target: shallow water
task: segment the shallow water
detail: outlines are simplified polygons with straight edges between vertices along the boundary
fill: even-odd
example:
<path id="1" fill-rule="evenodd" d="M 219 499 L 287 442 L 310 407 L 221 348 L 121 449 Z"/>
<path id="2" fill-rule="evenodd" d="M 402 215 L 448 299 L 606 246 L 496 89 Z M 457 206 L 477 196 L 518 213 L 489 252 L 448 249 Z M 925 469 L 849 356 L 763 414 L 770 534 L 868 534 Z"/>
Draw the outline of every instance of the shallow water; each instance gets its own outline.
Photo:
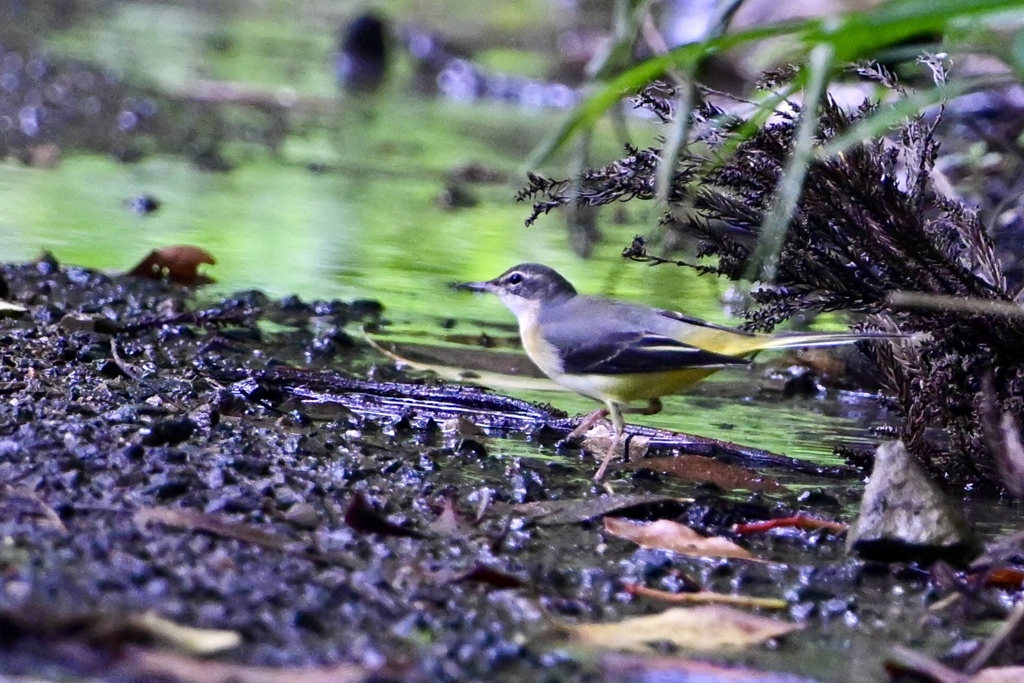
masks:
<path id="1" fill-rule="evenodd" d="M 56 169 L 29 168 L 12 161 L 0 165 L 0 237 L 6 260 L 30 259 L 45 248 L 65 262 L 115 270 L 128 268 L 153 247 L 182 243 L 199 245 L 216 255 L 214 294 L 256 287 L 275 295 L 296 294 L 304 298 L 373 298 L 382 301 L 395 330 L 438 338 L 442 321 L 461 320 L 456 331 L 472 335 L 484 328 L 472 321 L 507 323 L 512 318 L 495 299 L 451 292 L 449 282 L 490 277 L 519 261 L 542 261 L 562 270 L 579 288 L 679 309 L 726 323 L 721 300 L 729 285 L 676 268 L 649 268 L 624 262 L 617 254 L 635 235 L 649 232 L 657 217 L 653 206 L 633 202 L 601 226 L 604 237 L 592 260 L 582 261 L 569 250 L 562 216 L 549 215 L 530 228 L 522 227 L 529 208 L 514 201 L 527 153 L 558 121 L 563 112 L 486 101 L 458 102 L 411 93 L 408 58 L 400 58 L 382 92 L 357 98 L 339 94 L 330 69 L 335 31 L 355 10 L 326 3 L 303 3 L 299 12 L 280 2 L 235 4 L 204 11 L 201 4 L 112 2 L 106 11 L 63 30 L 36 35 L 42 54 L 95 60 L 136 84 L 187 92 L 198 79 L 234 80 L 273 91 L 286 87 L 295 99 L 291 132 L 278 149 L 236 138 L 225 144 L 225 154 L 237 167 L 229 173 L 204 173 L 180 155 L 149 155 L 137 164 L 122 164 L 105 155 L 65 149 Z M 745 390 L 760 375 L 740 373 L 702 390 L 702 397 L 672 398 L 663 414 L 638 422 L 748 443 L 802 457 L 830 459 L 831 443 L 863 441 L 875 412 L 868 398 L 831 395 L 823 400 L 777 400 L 777 394 Z M 534 48 L 512 50 L 501 45 L 544 44 L 536 36 L 555 35 L 561 17 L 553 6 L 523 2 L 487 23 L 478 17 L 461 17 L 453 25 L 447 3 L 409 3 L 395 12 L 407 24 L 481 44 L 489 33 L 494 48 L 480 52 L 479 60 L 529 70 L 547 55 Z M 451 170 L 475 163 L 506 176 L 507 182 L 464 186 L 479 200 L 475 207 L 447 211 L 437 203 Z M 593 161 L 614 159 L 620 143 L 604 128 L 595 138 Z M 580 413 L 593 406 L 579 397 L 523 394 Z M 128 210 L 127 200 L 148 194 L 162 202 L 158 212 L 143 216 Z M 629 121 L 635 144 L 643 144 L 659 132 L 648 123 Z M 545 171 L 555 175 L 564 172 L 557 162 Z"/>

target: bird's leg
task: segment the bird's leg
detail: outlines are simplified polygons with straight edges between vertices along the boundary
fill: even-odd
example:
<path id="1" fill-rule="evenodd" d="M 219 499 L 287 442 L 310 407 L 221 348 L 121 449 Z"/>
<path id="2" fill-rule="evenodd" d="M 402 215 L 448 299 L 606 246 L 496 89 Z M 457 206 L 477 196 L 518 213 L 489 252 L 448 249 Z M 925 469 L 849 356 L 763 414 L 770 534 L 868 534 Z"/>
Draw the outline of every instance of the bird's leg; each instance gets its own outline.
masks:
<path id="1" fill-rule="evenodd" d="M 605 419 L 609 414 L 609 408 L 601 408 L 587 415 L 573 431 L 566 437 L 565 442 L 571 442 L 583 435 L 599 422 Z"/>
<path id="2" fill-rule="evenodd" d="M 646 407 L 636 408 L 623 407 L 610 402 L 605 412 L 611 416 L 613 425 L 613 435 L 610 446 L 594 478 L 595 483 L 602 479 L 608 465 L 623 438 L 625 431 L 625 421 L 622 413 L 632 413 L 646 415 L 653 415 L 659 413 L 663 407 L 659 398 L 650 398 Z"/>
<path id="3" fill-rule="evenodd" d="M 607 413 L 611 416 L 613 427 L 613 435 L 610 446 L 603 459 L 594 477 L 594 482 L 599 482 L 602 478 L 617 448 L 623 437 L 625 429 L 625 423 L 622 413 L 621 407 L 617 404 L 610 402 L 607 405 Z"/>
<path id="4" fill-rule="evenodd" d="M 587 432 L 595 425 L 608 417 L 612 412 L 606 407 L 592 412 L 585 417 L 579 424 L 564 440 L 565 443 L 570 443 L 574 440 L 582 436 Z M 618 410 L 622 413 L 632 413 L 644 415 L 653 415 L 661 412 L 663 406 L 659 398 L 653 398 L 648 400 L 648 405 L 642 408 L 619 407 Z"/>

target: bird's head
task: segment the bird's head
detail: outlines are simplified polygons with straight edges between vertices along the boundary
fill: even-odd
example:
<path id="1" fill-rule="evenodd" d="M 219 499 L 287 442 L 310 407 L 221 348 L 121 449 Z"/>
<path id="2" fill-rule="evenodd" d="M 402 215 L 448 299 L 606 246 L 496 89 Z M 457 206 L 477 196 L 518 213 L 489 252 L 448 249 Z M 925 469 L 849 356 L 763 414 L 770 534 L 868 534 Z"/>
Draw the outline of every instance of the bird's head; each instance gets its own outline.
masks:
<path id="1" fill-rule="evenodd" d="M 501 300 L 517 317 L 536 313 L 541 304 L 554 302 L 575 296 L 577 292 L 571 283 L 552 268 L 539 264 L 527 263 L 512 267 L 497 277 L 488 281 L 461 283 L 457 288 L 478 292 L 490 292 L 496 294 Z"/>

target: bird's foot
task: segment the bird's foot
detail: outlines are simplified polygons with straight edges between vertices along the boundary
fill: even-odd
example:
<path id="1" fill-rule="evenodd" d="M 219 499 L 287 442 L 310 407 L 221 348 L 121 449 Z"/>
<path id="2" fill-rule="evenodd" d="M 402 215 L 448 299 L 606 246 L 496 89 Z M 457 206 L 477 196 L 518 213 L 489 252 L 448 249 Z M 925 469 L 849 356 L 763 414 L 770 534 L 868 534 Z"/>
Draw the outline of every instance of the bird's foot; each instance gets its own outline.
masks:
<path id="1" fill-rule="evenodd" d="M 573 431 L 569 435 L 559 442 L 559 446 L 573 443 L 583 436 L 598 423 L 607 419 L 609 412 L 607 408 L 602 408 L 592 412 L 582 419 Z"/>

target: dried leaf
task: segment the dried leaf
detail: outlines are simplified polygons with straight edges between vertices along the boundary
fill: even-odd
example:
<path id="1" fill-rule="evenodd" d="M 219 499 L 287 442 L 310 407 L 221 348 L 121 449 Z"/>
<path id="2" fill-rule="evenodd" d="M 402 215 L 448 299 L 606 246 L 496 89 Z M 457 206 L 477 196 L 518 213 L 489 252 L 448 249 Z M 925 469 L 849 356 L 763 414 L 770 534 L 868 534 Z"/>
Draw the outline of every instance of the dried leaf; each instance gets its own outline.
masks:
<path id="1" fill-rule="evenodd" d="M 240 665 L 199 659 L 174 653 L 138 648 L 130 648 L 121 664 L 121 669 L 132 678 L 147 678 L 172 679 L 181 683 L 290 683 L 362 683 L 370 678 L 371 672 L 361 666 L 350 664 L 325 667 L 289 668 L 276 668 Z"/>
<path id="2" fill-rule="evenodd" d="M 1024 680 L 1024 666 L 1007 666 L 1005 667 L 991 667 L 978 672 L 977 674 L 970 678 L 970 683 L 1018 683 Z"/>
<path id="3" fill-rule="evenodd" d="M 423 534 L 416 530 L 403 527 L 386 520 L 380 513 L 372 507 L 367 499 L 361 492 L 357 492 L 345 510 L 344 519 L 345 523 L 357 531 L 363 533 L 371 533 L 389 536 L 416 538 L 423 538 Z"/>
<path id="4" fill-rule="evenodd" d="M 441 425 L 441 432 L 448 438 L 460 438 L 473 439 L 481 442 L 486 441 L 488 437 L 486 432 L 480 427 L 464 416 L 459 416 L 446 420 Z"/>
<path id="5" fill-rule="evenodd" d="M 696 650 L 739 649 L 751 646 L 772 638 L 780 637 L 800 628 L 799 625 L 761 617 L 727 607 L 714 605 L 691 608 L 674 608 L 658 614 L 627 619 L 618 622 L 601 624 L 580 624 L 568 628 L 571 638 L 590 646 L 600 648 L 643 652 L 648 651 L 656 644 L 666 642 L 684 648 Z"/>
<path id="6" fill-rule="evenodd" d="M 771 493 L 787 491 L 786 487 L 773 478 L 762 475 L 754 470 L 725 463 L 707 457 L 695 455 L 684 455 L 676 457 L 649 458 L 632 463 L 628 466 L 634 469 L 644 469 L 695 482 L 714 484 L 725 490 L 742 489 L 758 492 Z"/>
<path id="7" fill-rule="evenodd" d="M 144 526 L 151 522 L 158 522 L 175 528 L 204 531 L 215 535 L 234 539 L 277 550 L 285 550 L 289 543 L 288 539 L 280 537 L 248 524 L 230 521 L 211 514 L 176 508 L 142 508 L 135 513 L 134 518 L 137 525 Z"/>
<path id="8" fill-rule="evenodd" d="M 662 495 L 630 495 L 609 495 L 594 499 L 539 501 L 514 505 L 512 509 L 518 514 L 524 515 L 539 525 L 558 525 L 584 522 L 621 510 L 673 502 L 686 502 L 685 500 Z"/>
<path id="9" fill-rule="evenodd" d="M 722 604 L 742 607 L 774 609 L 785 609 L 788 605 L 786 600 L 775 598 L 760 598 L 741 595 L 726 594 L 707 591 L 687 592 L 670 592 L 653 589 L 637 584 L 624 584 L 624 590 L 631 595 L 653 599 L 673 604 Z"/>
<path id="10" fill-rule="evenodd" d="M 1013 413 L 1001 409 L 995 390 L 993 377 L 990 372 L 982 378 L 982 396 L 979 409 L 980 424 L 984 440 L 992 455 L 1003 484 L 1018 498 L 1024 497 L 1024 450 L 1019 427 Z"/>
<path id="11" fill-rule="evenodd" d="M 481 583 L 500 590 L 521 588 L 527 585 L 522 579 L 512 575 L 482 564 L 478 563 L 470 569 L 452 578 L 451 583 L 461 583 L 468 582 Z"/>
<path id="12" fill-rule="evenodd" d="M 932 657 L 900 645 L 895 645 L 891 650 L 884 666 L 891 679 L 903 677 L 911 677 L 915 680 L 928 681 L 935 683 L 968 683 L 970 678 L 948 667 Z"/>
<path id="13" fill-rule="evenodd" d="M 642 547 L 646 548 L 667 550 L 692 557 L 722 557 L 760 561 L 743 548 L 729 540 L 721 537 L 705 537 L 686 526 L 670 520 L 661 520 L 651 523 L 643 523 L 621 518 L 605 518 L 605 530 L 614 535 L 636 543 Z"/>
<path id="14" fill-rule="evenodd" d="M 151 611 L 133 619 L 134 623 L 165 643 L 185 652 L 198 655 L 209 655 L 237 647 L 242 641 L 240 634 L 235 631 L 227 630 L 201 629 L 177 624 L 161 616 L 155 612 Z"/>
<path id="15" fill-rule="evenodd" d="M 206 250 L 190 245 L 177 245 L 155 249 L 125 275 L 158 280 L 166 278 L 173 282 L 189 286 L 197 286 L 212 283 L 213 279 L 198 273 L 198 267 L 202 264 L 216 264 L 215 258 Z"/>
<path id="16" fill-rule="evenodd" d="M 0 300 L 0 317 L 14 317 L 19 316 L 28 311 L 28 309 L 24 306 L 6 301 Z"/>
<path id="17" fill-rule="evenodd" d="M 603 656 L 600 660 L 600 667 L 604 674 L 604 680 L 613 681 L 658 681 L 684 683 L 818 683 L 814 680 L 792 674 L 757 670 L 667 656 L 650 656 L 615 653 Z"/>
<path id="18" fill-rule="evenodd" d="M 474 530 L 472 526 L 465 521 L 455 508 L 452 498 L 445 498 L 442 503 L 442 508 L 437 518 L 432 521 L 427 528 L 431 533 L 443 538 L 464 538 L 470 535 Z"/>
<path id="19" fill-rule="evenodd" d="M 0 484 L 0 515 L 15 514 L 13 515 L 26 514 L 43 518 L 51 526 L 64 534 L 68 531 L 57 512 L 36 494 L 27 489 L 18 488 L 5 484 Z"/>

